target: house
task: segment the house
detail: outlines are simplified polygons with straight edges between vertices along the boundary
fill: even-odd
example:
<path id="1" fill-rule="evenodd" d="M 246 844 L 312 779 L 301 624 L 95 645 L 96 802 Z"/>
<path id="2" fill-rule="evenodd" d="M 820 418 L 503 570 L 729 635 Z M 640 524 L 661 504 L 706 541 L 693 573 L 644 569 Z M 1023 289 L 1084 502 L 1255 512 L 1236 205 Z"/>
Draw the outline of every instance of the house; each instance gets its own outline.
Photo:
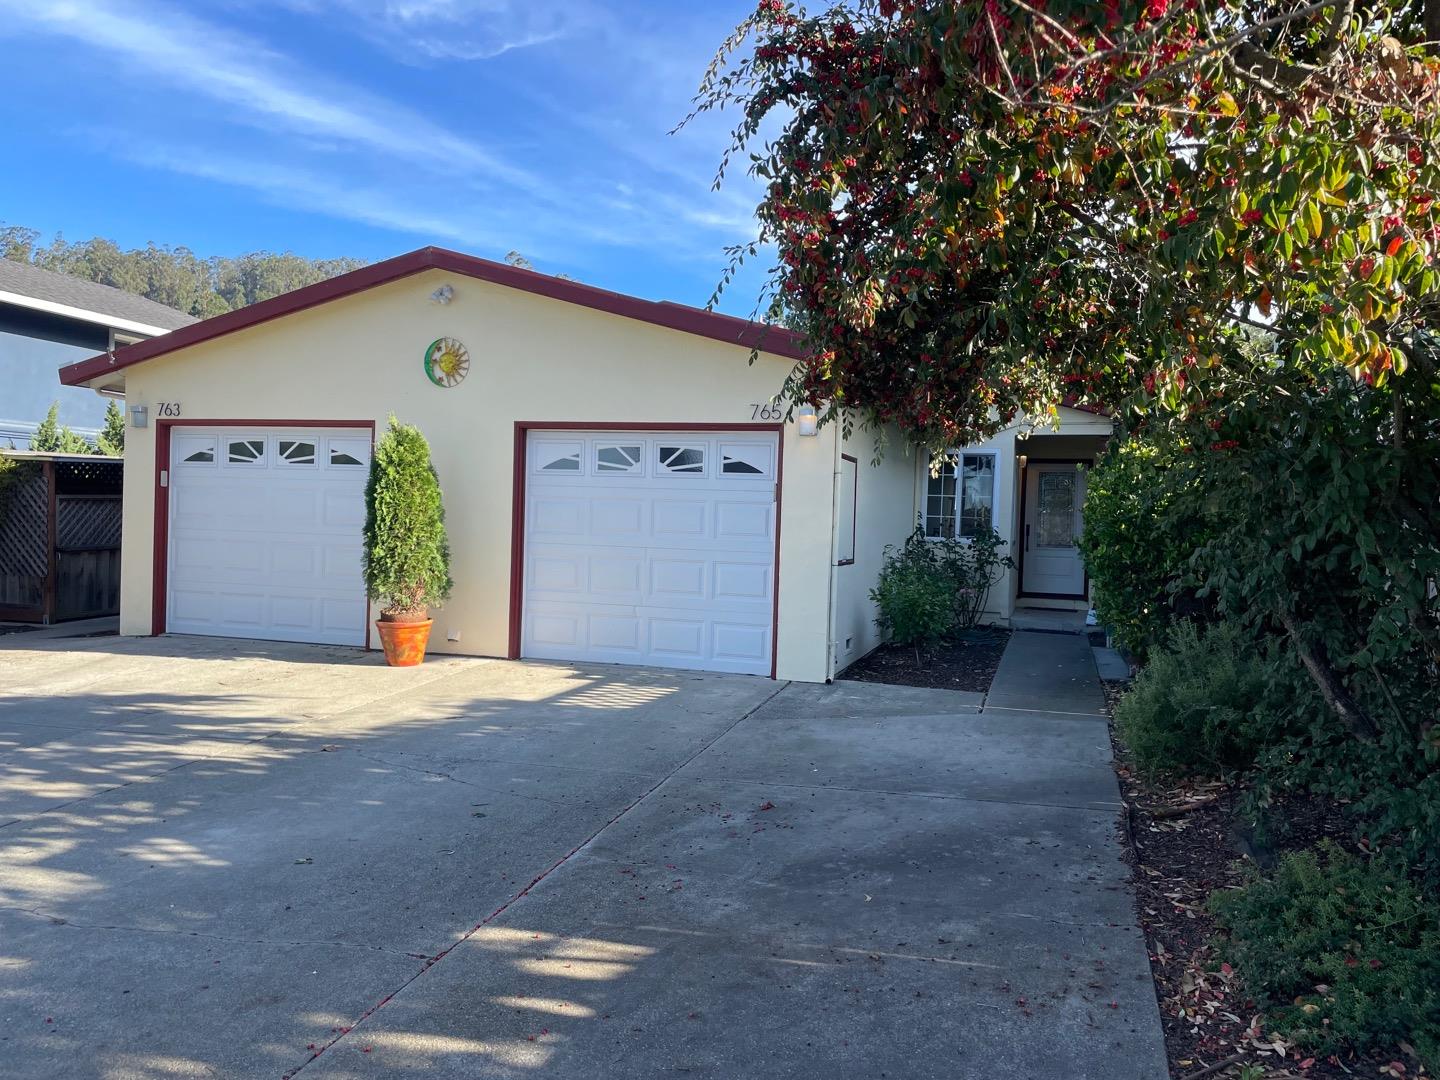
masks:
<path id="1" fill-rule="evenodd" d="M 156 302 L 117 289 L 35 267 L 23 262 L 0 258 L 0 386 L 0 445 L 24 449 L 53 402 L 59 401 L 59 420 L 80 434 L 94 438 L 102 423 L 107 401 L 87 390 L 56 387 L 55 370 L 98 352 L 155 337 L 197 320 Z"/>
<path id="2" fill-rule="evenodd" d="M 1057 433 L 1011 431 L 957 454 L 938 477 L 896 438 L 877 464 L 870 434 L 789 420 L 769 401 L 803 349 L 789 332 L 677 304 L 647 301 L 444 250 L 427 248 L 151 339 L 97 355 L 62 370 L 64 384 L 125 393 L 131 412 L 125 485 L 121 628 L 125 634 L 189 633 L 364 645 L 372 630 L 359 572 L 364 483 L 373 439 L 392 412 L 426 433 L 445 494 L 455 591 L 436 619 L 431 648 L 441 652 L 656 665 L 822 682 L 878 644 L 869 597 L 887 545 L 901 543 L 920 519 L 932 534 L 966 533 L 992 521 L 1031 541 L 1024 566 L 993 591 L 994 618 L 1005 619 L 1036 593 L 1047 603 L 1084 605 L 1085 582 L 1069 559 L 1085 482 L 1074 461 L 1092 458 L 1110 427 L 1097 416 L 1065 410 Z"/>

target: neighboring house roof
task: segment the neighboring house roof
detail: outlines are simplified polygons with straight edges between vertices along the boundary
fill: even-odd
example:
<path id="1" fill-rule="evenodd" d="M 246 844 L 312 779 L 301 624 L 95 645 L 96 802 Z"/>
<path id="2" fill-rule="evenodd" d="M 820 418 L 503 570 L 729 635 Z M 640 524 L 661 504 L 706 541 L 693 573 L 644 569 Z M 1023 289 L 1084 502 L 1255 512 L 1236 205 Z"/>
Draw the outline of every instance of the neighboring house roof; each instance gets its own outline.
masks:
<path id="1" fill-rule="evenodd" d="M 131 365 L 431 269 L 437 269 L 708 338 L 795 359 L 805 356 L 802 337 L 789 330 L 675 303 L 650 301 L 440 248 L 427 247 L 175 330 L 166 336 L 129 345 L 62 368 L 59 376 L 65 385 L 83 384 Z"/>
<path id="2" fill-rule="evenodd" d="M 167 306 L 116 288 L 40 268 L 15 260 L 0 258 L 0 303 L 49 313 L 118 330 L 153 337 L 197 322 L 195 318 Z"/>

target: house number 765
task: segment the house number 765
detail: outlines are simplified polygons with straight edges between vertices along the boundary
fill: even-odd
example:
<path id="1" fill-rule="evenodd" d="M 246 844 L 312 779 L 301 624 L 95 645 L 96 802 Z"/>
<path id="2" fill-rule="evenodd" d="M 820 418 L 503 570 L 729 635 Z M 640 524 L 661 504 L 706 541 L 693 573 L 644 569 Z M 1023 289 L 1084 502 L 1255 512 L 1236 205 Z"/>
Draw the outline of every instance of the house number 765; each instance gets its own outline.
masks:
<path id="1" fill-rule="evenodd" d="M 752 420 L 780 420 L 784 418 L 784 407 L 777 403 L 767 402 L 758 404 L 752 403 Z"/>
<path id="2" fill-rule="evenodd" d="M 162 417 L 179 417 L 182 415 L 181 404 L 177 402 L 166 402 L 162 401 L 157 403 L 158 415 Z"/>

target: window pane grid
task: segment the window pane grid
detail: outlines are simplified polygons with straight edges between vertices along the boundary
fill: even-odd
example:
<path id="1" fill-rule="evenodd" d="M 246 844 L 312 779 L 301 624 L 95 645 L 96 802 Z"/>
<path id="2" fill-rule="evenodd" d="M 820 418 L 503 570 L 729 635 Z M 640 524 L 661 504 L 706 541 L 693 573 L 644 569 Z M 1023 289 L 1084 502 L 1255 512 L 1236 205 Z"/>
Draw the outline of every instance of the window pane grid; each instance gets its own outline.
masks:
<path id="1" fill-rule="evenodd" d="M 989 532 L 993 527 L 995 479 L 995 456 L 991 454 L 958 454 L 949 456 L 941 466 L 939 474 L 930 476 L 926 483 L 925 536 L 937 538 L 971 538 Z"/>

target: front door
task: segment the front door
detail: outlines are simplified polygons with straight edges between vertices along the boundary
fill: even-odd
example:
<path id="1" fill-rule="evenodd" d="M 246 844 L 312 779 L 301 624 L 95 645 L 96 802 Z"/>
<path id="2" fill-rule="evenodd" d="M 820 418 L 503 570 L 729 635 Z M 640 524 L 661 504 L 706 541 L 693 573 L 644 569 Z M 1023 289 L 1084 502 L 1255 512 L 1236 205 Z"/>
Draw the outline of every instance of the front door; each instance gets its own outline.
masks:
<path id="1" fill-rule="evenodd" d="M 1084 599 L 1086 591 L 1085 572 L 1078 544 L 1083 525 L 1083 507 L 1086 479 L 1082 466 L 1067 464 L 1031 464 L 1026 469 L 1023 533 L 1023 560 L 1021 576 L 1021 593 L 1033 596 Z"/>

